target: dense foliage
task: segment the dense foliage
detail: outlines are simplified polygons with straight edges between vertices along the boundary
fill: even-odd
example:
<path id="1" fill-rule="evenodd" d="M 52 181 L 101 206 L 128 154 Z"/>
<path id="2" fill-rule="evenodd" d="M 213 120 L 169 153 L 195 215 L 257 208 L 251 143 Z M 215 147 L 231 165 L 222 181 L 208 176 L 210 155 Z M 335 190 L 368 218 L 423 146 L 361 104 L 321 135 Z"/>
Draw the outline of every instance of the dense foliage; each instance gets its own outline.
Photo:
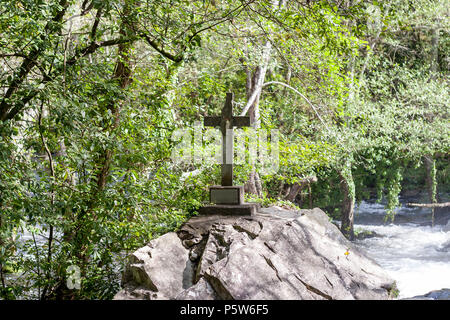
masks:
<path id="1" fill-rule="evenodd" d="M 444 0 L 347 1 L 259 0 L 164 1 L 142 0 L 22 0 L 0 1 L 0 298 L 79 299 L 109 299 L 118 291 L 120 272 L 127 253 L 163 233 L 175 229 L 195 212 L 207 198 L 207 185 L 219 184 L 220 166 L 207 161 L 173 161 L 177 152 L 188 152 L 188 160 L 198 156 L 194 147 L 181 146 L 173 133 L 182 128 L 195 141 L 195 134 L 207 132 L 199 125 L 205 115 L 219 114 L 227 92 L 233 92 L 235 113 L 248 112 L 263 132 L 278 130 L 278 171 L 265 171 L 261 162 L 237 164 L 235 170 L 235 183 L 251 185 L 249 176 L 256 179 L 256 193 L 249 187 L 247 197 L 268 204 L 292 205 L 287 199 L 302 207 L 321 206 L 332 216 L 343 221 L 342 231 L 352 238 L 354 202 L 372 196 L 375 190 L 380 201 L 385 196 L 388 216 L 393 218 L 404 179 L 416 186 L 428 184 L 431 202 L 438 201 L 436 184 L 448 186 L 449 127 L 448 123 L 449 15 L 448 6 Z M 81 282 L 79 288 L 67 285 L 75 266 Z M 205 138 L 200 147 L 211 147 Z"/>

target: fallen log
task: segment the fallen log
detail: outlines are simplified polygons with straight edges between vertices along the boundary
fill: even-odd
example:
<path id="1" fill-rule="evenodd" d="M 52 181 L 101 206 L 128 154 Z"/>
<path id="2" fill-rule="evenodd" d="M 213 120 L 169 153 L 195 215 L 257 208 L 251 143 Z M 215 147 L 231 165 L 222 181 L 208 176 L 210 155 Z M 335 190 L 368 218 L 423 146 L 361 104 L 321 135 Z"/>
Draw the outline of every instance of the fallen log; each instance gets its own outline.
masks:
<path id="1" fill-rule="evenodd" d="M 420 207 L 435 208 L 446 207 L 450 206 L 450 202 L 447 202 L 443 203 L 433 203 L 429 204 L 411 203 L 407 203 L 407 206 L 414 207 Z"/>
<path id="2" fill-rule="evenodd" d="M 317 177 L 313 176 L 311 176 L 303 179 L 298 182 L 294 183 L 288 190 L 287 194 L 284 199 L 289 201 L 294 202 L 297 195 L 303 188 L 305 186 L 309 184 L 317 182 Z"/>

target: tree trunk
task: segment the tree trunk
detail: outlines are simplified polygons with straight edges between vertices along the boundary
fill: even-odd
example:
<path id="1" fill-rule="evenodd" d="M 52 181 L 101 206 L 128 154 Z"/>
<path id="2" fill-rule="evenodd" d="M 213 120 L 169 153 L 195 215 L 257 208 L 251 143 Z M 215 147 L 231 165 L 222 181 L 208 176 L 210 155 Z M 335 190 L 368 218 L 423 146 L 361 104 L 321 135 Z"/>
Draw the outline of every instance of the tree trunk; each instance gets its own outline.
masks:
<path id="1" fill-rule="evenodd" d="M 266 40 L 262 52 L 262 57 L 261 64 L 255 67 L 251 81 L 249 81 L 249 77 L 250 73 L 248 67 L 246 66 L 247 79 L 246 83 L 247 95 L 247 103 L 240 115 L 243 116 L 248 112 L 251 119 L 254 125 L 253 125 L 255 129 L 259 129 L 260 125 L 260 120 L 259 101 L 267 70 L 269 61 L 271 56 L 272 44 L 270 40 Z M 249 179 L 245 185 L 245 191 L 260 196 L 262 195 L 262 189 L 261 180 L 257 171 L 253 170 L 249 177 Z M 272 0 L 272 9 L 280 8 L 284 5 L 284 1 Z"/>
<path id="2" fill-rule="evenodd" d="M 254 194 L 260 197 L 262 194 L 262 188 L 260 178 L 258 172 L 254 169 L 253 169 L 246 184 L 248 193 Z M 259 79 L 262 77 L 262 67 L 257 65 L 249 82 L 247 78 L 247 82 L 246 86 L 250 91 L 246 93 L 249 98 L 258 87 L 258 83 L 262 80 Z M 249 116 L 253 125 L 254 129 L 259 129 L 260 125 L 259 116 L 259 93 L 254 101 L 249 110 Z"/>
<path id="3" fill-rule="evenodd" d="M 431 45 L 432 49 L 431 54 L 431 76 L 434 80 L 435 79 L 437 74 L 439 71 L 439 29 L 435 26 L 432 30 L 432 34 Z"/>
<path id="4" fill-rule="evenodd" d="M 341 179 L 340 184 L 341 191 L 343 195 L 343 200 L 341 210 L 342 210 L 341 215 L 341 231 L 344 235 L 344 236 L 350 240 L 354 240 L 354 232 L 353 228 L 354 220 L 354 196 L 352 193 L 352 187 L 342 173 L 339 178 Z"/>
<path id="5" fill-rule="evenodd" d="M 0 262 L 0 278 L 2 289 L 3 290 L 7 289 L 6 288 L 5 279 L 4 280 L 3 269 L 3 259 L 1 259 Z M 0 248 L 3 247 L 3 241 L 0 235 Z M 0 231 L 2 227 L 2 217 L 0 214 Z M 0 258 L 3 258 L 1 252 L 0 254 Z M 0 294 L 0 297 L 4 298 L 3 295 Z"/>
<path id="6" fill-rule="evenodd" d="M 427 189 L 429 203 L 433 204 L 437 202 L 437 195 L 436 174 L 436 170 L 435 161 L 432 156 L 427 155 L 425 156 L 424 157 L 424 163 L 426 171 L 426 177 L 425 177 Z M 435 222 L 435 207 L 431 207 L 431 218 L 432 226 L 434 226 Z"/>
<path id="7" fill-rule="evenodd" d="M 301 185 L 303 184 L 295 183 L 294 183 L 290 188 L 288 193 L 286 197 L 285 196 L 285 200 L 289 201 L 294 202 L 296 197 L 301 190 L 303 186 Z"/>

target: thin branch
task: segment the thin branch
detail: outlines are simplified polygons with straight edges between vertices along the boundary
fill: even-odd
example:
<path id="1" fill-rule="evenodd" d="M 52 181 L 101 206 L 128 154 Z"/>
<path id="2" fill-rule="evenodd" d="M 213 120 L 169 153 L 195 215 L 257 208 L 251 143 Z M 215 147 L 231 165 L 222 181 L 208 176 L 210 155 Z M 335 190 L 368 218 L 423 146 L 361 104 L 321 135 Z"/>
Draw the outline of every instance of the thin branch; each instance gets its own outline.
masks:
<path id="1" fill-rule="evenodd" d="M 76 63 L 80 58 L 84 57 L 89 54 L 95 52 L 98 48 L 102 47 L 115 46 L 113 45 L 124 44 L 133 41 L 137 39 L 137 37 L 127 37 L 123 38 L 124 37 L 110 40 L 103 41 L 99 43 L 95 42 L 91 42 L 91 44 L 83 48 L 78 49 L 74 55 L 69 59 L 67 60 L 66 64 L 68 65 L 72 65 Z"/>
<path id="2" fill-rule="evenodd" d="M 97 30 L 99 24 L 101 19 L 103 7 L 100 7 L 97 11 L 93 26 L 92 27 L 90 35 L 91 39 L 93 40 L 96 38 Z"/>
<path id="3" fill-rule="evenodd" d="M 4 120 L 7 118 L 8 112 L 11 106 L 7 101 L 19 88 L 25 80 L 27 76 L 31 70 L 36 64 L 36 60 L 42 53 L 45 48 L 41 46 L 31 51 L 29 57 L 25 59 L 19 67 L 17 73 L 9 83 L 9 87 L 5 94 L 4 94 L 0 104 L 0 120 Z M 69 5 L 68 0 L 60 0 L 59 5 L 60 3 L 61 8 L 52 19 L 52 20 L 48 22 L 44 29 L 48 33 L 56 31 L 61 30 L 61 26 L 54 27 L 56 21 L 58 26 L 62 20 L 65 13 Z M 40 39 L 47 42 L 48 37 L 45 36 L 45 34 L 41 34 Z"/>
<path id="4" fill-rule="evenodd" d="M 34 232 L 32 232 L 32 237 L 36 252 L 37 264 L 37 268 L 38 278 L 40 278 L 40 257 L 39 259 L 40 254 L 38 248 L 37 243 L 36 241 Z M 41 297 L 41 286 L 39 282 L 38 283 L 38 296 Z"/>
<path id="5" fill-rule="evenodd" d="M 4 277 L 3 268 L 3 266 L 1 262 L 0 263 L 0 278 L 3 290 L 6 289 L 6 285 Z"/>
<path id="6" fill-rule="evenodd" d="M 150 39 L 148 35 L 145 33 L 141 33 L 141 35 L 147 42 L 152 47 L 163 56 L 166 58 L 175 62 L 181 62 L 183 57 L 182 56 L 181 54 L 174 55 L 160 48 L 156 42 Z"/>
<path id="7" fill-rule="evenodd" d="M 42 99 L 40 111 L 38 116 L 38 120 L 39 132 L 42 144 L 46 152 L 48 159 L 49 159 L 50 171 L 52 179 L 51 186 L 51 201 L 52 211 L 54 206 L 55 194 L 54 186 L 55 178 L 55 173 L 53 159 L 49 148 L 43 135 L 42 120 L 44 101 Z M 51 267 L 50 269 L 52 254 L 52 250 L 53 234 L 54 228 L 52 224 L 49 224 L 49 233 L 48 244 L 47 261 L 48 265 L 47 276 L 47 281 L 50 281 L 51 273 Z M 42 292 L 42 297 L 45 297 L 47 291 L 50 283 L 47 283 Z"/>
<path id="8" fill-rule="evenodd" d="M 319 119 L 325 127 L 329 130 L 328 126 L 325 123 L 318 112 L 315 106 L 300 92 L 296 89 L 289 85 L 285 83 L 277 81 L 271 81 L 263 84 L 262 87 L 273 84 L 278 84 L 283 86 L 292 90 L 303 98 L 311 107 Z M 245 115 L 257 96 L 258 90 L 254 90 L 246 105 L 241 113 L 241 117 Z"/>
<path id="9" fill-rule="evenodd" d="M 26 59 L 27 59 L 29 58 L 25 55 L 21 53 L 13 53 L 9 54 L 0 54 L 0 58 L 11 57 L 20 57 Z"/>

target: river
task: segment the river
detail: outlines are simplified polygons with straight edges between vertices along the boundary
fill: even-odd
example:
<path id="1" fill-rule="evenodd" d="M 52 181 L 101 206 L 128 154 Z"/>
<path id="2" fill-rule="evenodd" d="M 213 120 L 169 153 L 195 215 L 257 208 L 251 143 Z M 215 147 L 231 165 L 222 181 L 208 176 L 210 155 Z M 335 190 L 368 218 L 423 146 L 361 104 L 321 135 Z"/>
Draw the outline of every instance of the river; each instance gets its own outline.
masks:
<path id="1" fill-rule="evenodd" d="M 399 299 L 422 295 L 434 290 L 439 290 L 445 288 L 450 288 L 450 224 L 431 226 L 431 209 L 423 208 L 412 208 L 403 206 L 398 209 L 393 223 L 384 221 L 385 214 L 384 205 L 373 202 L 364 201 L 355 209 L 355 231 L 367 230 L 373 232 L 375 236 L 369 237 L 359 240 L 355 240 L 355 244 L 367 252 L 368 256 L 381 265 L 396 282 L 399 290 Z M 399 199 L 404 204 L 408 199 Z"/>

